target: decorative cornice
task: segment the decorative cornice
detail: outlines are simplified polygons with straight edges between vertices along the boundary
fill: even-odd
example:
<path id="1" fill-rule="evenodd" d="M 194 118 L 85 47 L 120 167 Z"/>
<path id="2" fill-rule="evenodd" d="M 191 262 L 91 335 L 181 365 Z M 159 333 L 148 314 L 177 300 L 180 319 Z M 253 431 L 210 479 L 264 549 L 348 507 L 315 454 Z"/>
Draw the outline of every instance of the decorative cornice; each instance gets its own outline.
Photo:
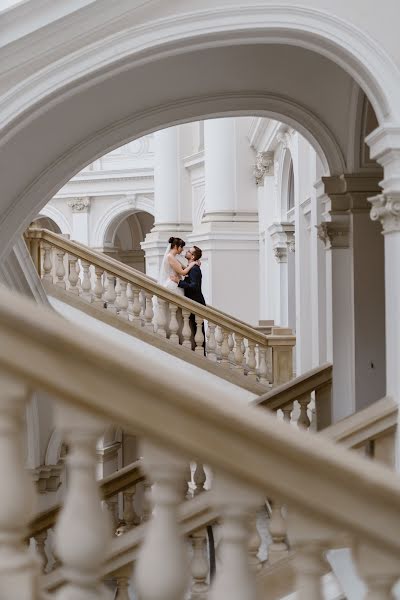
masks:
<path id="1" fill-rule="evenodd" d="M 264 177 L 267 175 L 274 176 L 274 153 L 270 151 L 265 152 L 258 152 L 256 156 L 256 163 L 253 171 L 257 185 L 263 185 L 264 181 Z"/>
<path id="2" fill-rule="evenodd" d="M 55 492 L 61 486 L 61 476 L 64 469 L 64 463 L 62 459 L 57 465 L 42 465 L 32 470 L 31 472 L 34 483 L 35 482 L 38 493 L 43 494 L 49 492 Z"/>
<path id="3" fill-rule="evenodd" d="M 324 244 L 326 249 L 345 249 L 349 247 L 349 227 L 341 223 L 324 222 L 317 226 L 317 233 L 318 237 Z"/>
<path id="4" fill-rule="evenodd" d="M 374 197 L 368 199 L 372 206 L 370 216 L 373 221 L 379 220 L 383 227 L 383 232 L 384 234 L 396 232 L 400 232 L 400 194 L 396 196 L 380 194 Z"/>
<path id="5" fill-rule="evenodd" d="M 78 198 L 74 198 L 67 202 L 67 205 L 72 208 L 72 212 L 75 213 L 88 213 L 90 208 L 90 198 L 88 197 L 76 197 Z"/>

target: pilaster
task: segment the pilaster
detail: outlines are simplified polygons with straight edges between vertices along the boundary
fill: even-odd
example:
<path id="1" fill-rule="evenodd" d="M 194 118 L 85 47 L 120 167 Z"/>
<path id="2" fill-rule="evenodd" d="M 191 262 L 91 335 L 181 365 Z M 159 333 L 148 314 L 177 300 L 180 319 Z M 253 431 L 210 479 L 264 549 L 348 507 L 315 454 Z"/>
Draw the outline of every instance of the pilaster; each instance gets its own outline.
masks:
<path id="1" fill-rule="evenodd" d="M 89 223 L 90 201 L 90 197 L 75 197 L 68 201 L 67 204 L 72 210 L 72 239 L 83 244 L 89 245 Z"/>
<path id="2" fill-rule="evenodd" d="M 368 198 L 380 188 L 377 176 L 343 175 L 339 177 L 323 178 L 325 192 L 324 203 L 324 221 L 317 226 L 318 237 L 324 244 L 326 252 L 327 329 L 328 360 L 333 360 L 334 378 L 333 421 L 338 420 L 374 402 L 385 394 L 385 371 L 384 312 L 383 245 L 379 230 L 370 219 Z"/>
<path id="3" fill-rule="evenodd" d="M 371 219 L 382 224 L 384 237 L 385 308 L 386 334 L 386 394 L 391 396 L 400 404 L 400 321 L 399 317 L 400 277 L 399 262 L 400 258 L 400 128 L 386 123 L 381 125 L 367 137 L 366 141 L 370 148 L 371 158 L 376 160 L 384 169 L 384 177 L 381 183 L 382 193 L 373 196 L 370 200 L 371 206 Z M 396 463 L 398 468 L 400 462 L 400 447 L 399 440 L 397 440 Z"/>

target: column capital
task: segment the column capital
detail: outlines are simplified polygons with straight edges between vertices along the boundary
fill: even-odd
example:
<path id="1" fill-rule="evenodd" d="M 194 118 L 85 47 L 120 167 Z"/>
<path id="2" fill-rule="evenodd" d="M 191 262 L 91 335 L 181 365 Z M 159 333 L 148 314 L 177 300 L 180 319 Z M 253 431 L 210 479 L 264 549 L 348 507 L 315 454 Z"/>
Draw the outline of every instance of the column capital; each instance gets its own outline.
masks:
<path id="1" fill-rule="evenodd" d="M 266 152 L 258 152 L 256 156 L 256 161 L 253 172 L 255 179 L 256 185 L 263 185 L 265 176 L 274 176 L 274 152 L 270 151 Z"/>
<path id="2" fill-rule="evenodd" d="M 71 208 L 73 213 L 88 213 L 90 208 L 90 197 L 75 197 L 77 198 L 73 198 L 67 202 L 67 205 Z"/>
<path id="3" fill-rule="evenodd" d="M 287 261 L 287 248 L 285 247 L 276 247 L 272 249 L 277 262 L 280 263 L 286 263 Z"/>
<path id="4" fill-rule="evenodd" d="M 317 226 L 317 233 L 318 237 L 324 244 L 326 249 L 345 249 L 349 247 L 349 227 L 344 223 L 323 222 Z"/>
<path id="5" fill-rule="evenodd" d="M 278 263 L 283 263 L 287 262 L 288 251 L 293 252 L 295 248 L 294 233 L 294 223 L 283 222 L 279 223 L 274 223 L 267 229 L 273 242 L 273 249 L 274 255 Z"/>
<path id="6" fill-rule="evenodd" d="M 380 194 L 369 199 L 372 206 L 370 213 L 371 219 L 374 221 L 380 221 L 383 227 L 383 233 L 386 234 L 396 232 L 400 232 L 400 194 L 394 195 L 384 194 Z"/>

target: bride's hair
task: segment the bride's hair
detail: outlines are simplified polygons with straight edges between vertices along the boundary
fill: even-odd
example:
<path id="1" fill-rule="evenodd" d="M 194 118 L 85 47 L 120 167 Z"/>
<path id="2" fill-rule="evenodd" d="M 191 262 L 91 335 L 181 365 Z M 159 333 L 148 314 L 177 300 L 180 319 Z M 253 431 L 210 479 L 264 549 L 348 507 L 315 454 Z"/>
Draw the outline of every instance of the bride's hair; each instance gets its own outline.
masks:
<path id="1" fill-rule="evenodd" d="M 185 241 L 184 241 L 180 238 L 174 237 L 170 237 L 168 241 L 168 242 L 171 246 L 171 249 L 176 248 L 184 247 L 185 245 Z"/>

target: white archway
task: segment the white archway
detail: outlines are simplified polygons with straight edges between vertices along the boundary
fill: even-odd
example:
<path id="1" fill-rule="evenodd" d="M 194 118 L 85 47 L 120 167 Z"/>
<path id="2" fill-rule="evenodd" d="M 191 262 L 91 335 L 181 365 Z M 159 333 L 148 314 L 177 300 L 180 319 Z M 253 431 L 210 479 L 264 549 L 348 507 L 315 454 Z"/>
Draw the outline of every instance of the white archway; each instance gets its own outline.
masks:
<path id="1" fill-rule="evenodd" d="M 111 205 L 109 209 L 104 213 L 95 226 L 92 245 L 97 248 L 101 248 L 104 247 L 107 233 L 112 224 L 116 224 L 117 226 L 130 214 L 141 211 L 146 212 L 154 216 L 154 200 L 142 195 L 134 195 L 125 198 Z"/>
<path id="2" fill-rule="evenodd" d="M 48 204 L 40 210 L 39 217 L 43 216 L 52 219 L 60 229 L 62 234 L 67 234 L 71 236 L 72 234 L 72 229 L 71 225 L 67 219 L 64 214 L 51 204 Z"/>
<path id="3" fill-rule="evenodd" d="M 397 85 L 399 70 L 379 44 L 362 31 L 332 14 L 285 4 L 269 6 L 226 7 L 183 14 L 178 18 L 167 18 L 152 22 L 150 27 L 136 25 L 133 13 L 127 14 L 122 26 L 117 19 L 101 32 L 98 43 L 69 55 L 67 40 L 74 33 L 67 28 L 60 46 L 66 50 L 62 66 L 49 62 L 36 77 L 23 80 L 4 97 L 0 97 L 1 143 L 17 140 L 9 148 L 17 148 L 27 135 L 31 141 L 46 129 L 49 138 L 43 146 L 43 153 L 22 179 L 15 178 L 11 168 L 9 180 L 4 181 L 4 203 L 0 211 L 0 252 L 4 252 L 29 221 L 60 187 L 84 166 L 111 149 L 154 130 L 177 123 L 223 115 L 258 114 L 283 121 L 294 127 L 311 142 L 331 174 L 338 174 L 346 170 L 345 148 L 337 139 L 338 127 L 321 115 L 324 109 L 324 101 L 316 107 L 290 93 L 267 93 L 259 81 L 244 81 L 243 85 L 229 88 L 218 78 L 202 96 L 192 80 L 187 81 L 182 65 L 197 73 L 195 61 L 223 55 L 224 49 L 243 57 L 243 62 L 230 60 L 231 65 L 241 64 L 240 74 L 245 80 L 248 75 L 244 58 L 250 47 L 265 52 L 260 58 L 265 61 L 275 49 L 275 56 L 294 47 L 296 56 L 321 63 L 323 56 L 327 67 L 334 71 L 333 85 L 343 70 L 362 86 L 369 98 L 381 124 L 389 120 L 400 123 L 400 92 Z M 150 94 L 135 105 L 126 90 L 131 88 L 130 76 L 139 74 L 145 73 L 147 82 L 156 82 L 154 91 L 149 84 L 142 94 Z M 68 111 L 85 119 L 85 128 L 76 117 L 76 131 L 72 128 L 63 136 L 43 124 L 60 122 L 57 116 L 60 109 L 68 121 Z M 101 92 L 110 87 L 118 98 L 118 108 L 106 102 L 108 120 L 104 118 L 99 106 L 109 97 Z M 162 73 L 172 75 L 175 65 L 180 84 L 190 86 L 182 90 L 176 89 L 175 79 L 164 86 Z M 5 162 L 16 163 L 11 151 L 7 152 Z M 162 97 L 157 93 L 164 88 L 175 92 Z M 150 75 L 153 68 L 159 69 L 160 81 Z M 142 86 L 136 85 L 134 94 L 138 96 Z M 90 108 L 91 120 L 86 116 L 87 104 Z M 225 76 L 234 82 L 228 70 Z M 115 93 L 121 85 L 121 95 Z M 86 18 L 93 14 L 88 9 Z"/>

